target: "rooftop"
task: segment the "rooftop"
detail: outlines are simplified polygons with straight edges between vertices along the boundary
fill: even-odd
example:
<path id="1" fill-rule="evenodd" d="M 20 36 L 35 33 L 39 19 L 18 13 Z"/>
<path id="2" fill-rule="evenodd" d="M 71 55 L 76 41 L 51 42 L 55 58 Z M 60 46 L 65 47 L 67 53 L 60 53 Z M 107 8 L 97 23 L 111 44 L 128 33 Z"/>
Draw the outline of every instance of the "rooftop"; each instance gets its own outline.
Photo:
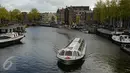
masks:
<path id="1" fill-rule="evenodd" d="M 68 8 L 79 9 L 90 10 L 89 6 L 69 6 L 71 7 L 66 7 Z"/>

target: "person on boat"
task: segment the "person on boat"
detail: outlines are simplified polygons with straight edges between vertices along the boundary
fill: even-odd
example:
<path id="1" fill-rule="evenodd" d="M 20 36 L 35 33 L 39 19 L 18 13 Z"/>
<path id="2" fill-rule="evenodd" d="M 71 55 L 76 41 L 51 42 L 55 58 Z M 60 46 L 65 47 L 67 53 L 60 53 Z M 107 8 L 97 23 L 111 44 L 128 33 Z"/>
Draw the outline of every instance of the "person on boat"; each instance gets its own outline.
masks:
<path id="1" fill-rule="evenodd" d="M 122 35 L 121 37 L 120 35 L 120 41 L 124 40 L 123 39 Z"/>

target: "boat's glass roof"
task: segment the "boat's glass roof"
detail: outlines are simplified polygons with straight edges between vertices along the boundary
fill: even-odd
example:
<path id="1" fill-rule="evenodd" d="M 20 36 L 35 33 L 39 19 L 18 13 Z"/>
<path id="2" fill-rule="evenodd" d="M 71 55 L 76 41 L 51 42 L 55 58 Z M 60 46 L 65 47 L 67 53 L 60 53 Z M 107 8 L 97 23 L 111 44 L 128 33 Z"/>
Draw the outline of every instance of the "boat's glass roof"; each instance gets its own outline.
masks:
<path id="1" fill-rule="evenodd" d="M 73 47 L 69 47 L 66 49 L 73 49 Z"/>

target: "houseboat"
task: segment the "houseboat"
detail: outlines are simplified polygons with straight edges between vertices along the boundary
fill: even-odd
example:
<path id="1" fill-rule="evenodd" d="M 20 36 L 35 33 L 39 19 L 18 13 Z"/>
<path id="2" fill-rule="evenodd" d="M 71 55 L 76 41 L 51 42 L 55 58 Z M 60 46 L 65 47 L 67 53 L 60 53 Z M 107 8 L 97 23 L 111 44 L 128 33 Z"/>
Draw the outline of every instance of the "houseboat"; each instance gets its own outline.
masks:
<path id="1" fill-rule="evenodd" d="M 86 51 L 86 45 L 85 40 L 84 40 L 80 38 L 76 38 L 69 43 L 71 44 L 68 44 L 68 46 L 58 51 L 57 56 L 57 57 L 61 63 L 68 65 L 75 64 L 75 62 L 79 62 L 80 61 L 84 58 Z"/>
<path id="2" fill-rule="evenodd" d="M 25 32 L 25 28 L 23 26 L 19 25 L 9 25 L 11 26 L 1 27 L 0 28 L 0 47 L 4 47 L 14 44 L 19 43 L 21 39 L 25 37 L 24 32 Z"/>

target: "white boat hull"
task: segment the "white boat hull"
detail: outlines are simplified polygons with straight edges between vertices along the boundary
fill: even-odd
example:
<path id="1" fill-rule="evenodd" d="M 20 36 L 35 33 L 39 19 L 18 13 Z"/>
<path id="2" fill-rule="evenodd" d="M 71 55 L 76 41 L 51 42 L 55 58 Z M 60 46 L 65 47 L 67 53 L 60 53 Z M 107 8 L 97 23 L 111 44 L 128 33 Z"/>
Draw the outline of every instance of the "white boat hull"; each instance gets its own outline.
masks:
<path id="1" fill-rule="evenodd" d="M 112 38 L 113 42 L 114 42 L 120 45 L 123 44 L 130 44 L 130 39 L 126 40 L 120 40 L 120 36 L 113 35 Z"/>
<path id="2" fill-rule="evenodd" d="M 4 40 L 0 40 L 0 48 L 6 47 L 14 44 L 20 43 L 20 40 L 26 36 L 24 35 L 20 35 L 22 36 L 18 36 L 17 38 L 11 38 Z"/>
<path id="3" fill-rule="evenodd" d="M 58 58 L 58 61 L 66 65 L 78 64 L 79 63 L 84 60 L 85 56 L 85 54 L 82 58 L 73 60 L 65 60 Z"/>
<path id="4" fill-rule="evenodd" d="M 57 57 L 59 61 L 60 62 L 66 65 L 77 64 L 83 60 L 84 60 L 86 53 L 86 43 L 85 45 L 81 56 L 75 59 L 68 60 L 62 59 L 58 54 Z"/>

